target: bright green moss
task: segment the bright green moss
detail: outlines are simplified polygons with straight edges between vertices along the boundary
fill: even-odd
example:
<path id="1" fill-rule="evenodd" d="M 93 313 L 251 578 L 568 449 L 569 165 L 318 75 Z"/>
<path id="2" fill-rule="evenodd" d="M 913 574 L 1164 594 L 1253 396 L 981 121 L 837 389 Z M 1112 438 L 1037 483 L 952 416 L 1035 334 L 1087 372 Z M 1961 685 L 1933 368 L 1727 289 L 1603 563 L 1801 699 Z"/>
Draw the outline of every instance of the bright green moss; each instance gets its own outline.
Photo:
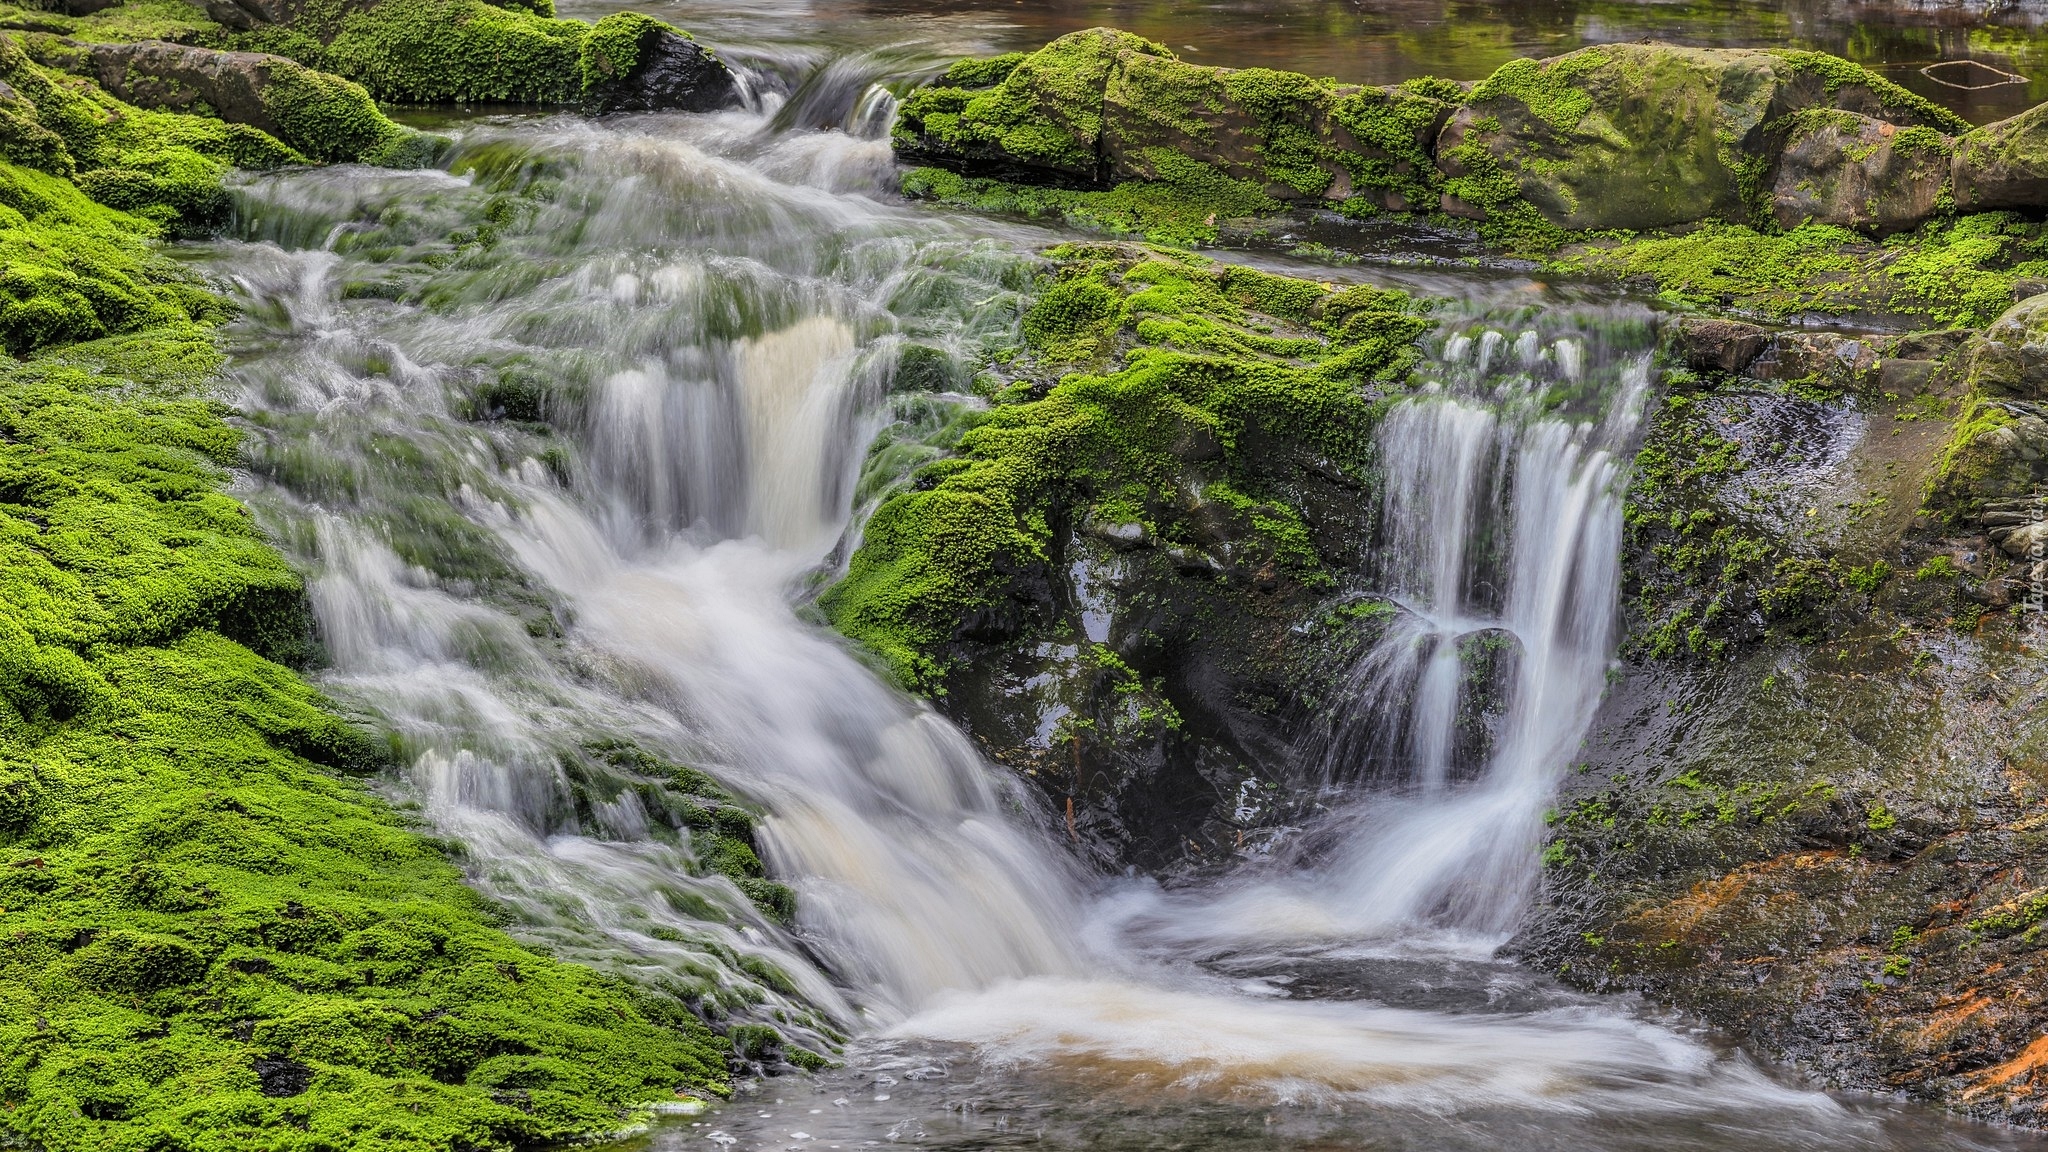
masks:
<path id="1" fill-rule="evenodd" d="M 2009 213 L 1984 213 L 1949 221 L 1937 220 L 1877 244 L 1839 228 L 1811 223 L 1782 234 L 1769 234 L 1741 225 L 1710 224 L 1678 236 L 1655 234 L 1596 237 L 1553 260 L 1558 271 L 1653 279 L 1662 295 L 1675 306 L 1694 308 L 1732 307 L 1777 318 L 1800 313 L 1884 312 L 1925 318 L 1942 325 L 1988 324 L 2010 304 L 2013 285 L 2019 278 L 2048 272 L 2048 229 Z"/>
<path id="2" fill-rule="evenodd" d="M 724 1085 L 724 1048 L 677 998 L 549 959 L 511 941 L 433 843 L 412 832 L 350 775 L 378 766 L 385 754 L 275 659 L 306 659 L 312 631 L 298 580 L 222 487 L 240 446 L 220 404 L 203 395 L 220 361 L 207 324 L 226 310 L 146 248 L 151 225 L 93 204 L 56 176 L 5 167 L 8 340 L 34 359 L 0 361 L 0 856 L 0 1138 L 60 1152 L 103 1148 L 269 1149 L 511 1148 L 617 1131 L 645 1104 Z M 788 898 L 747 866 L 744 853 L 731 866 L 786 912 Z M 70 305 L 81 319 L 51 328 L 23 319 Z M 49 290 L 23 296 L 25 267 Z M 60 341 L 111 330 L 126 333 L 74 345 Z M 708 812 L 706 830 L 732 825 Z"/>
<path id="3" fill-rule="evenodd" d="M 1113 235 L 1137 235 L 1155 243 L 1189 246 L 1216 241 L 1220 224 L 1271 215 L 1283 207 L 1251 182 L 1232 179 L 1208 164 L 1163 152 L 1154 157 L 1154 168 L 1168 179 L 1127 182 L 1102 192 L 1037 187 L 959 175 L 942 169 L 920 167 L 906 173 L 901 184 L 904 195 L 986 212 L 1058 219 L 1072 226 Z"/>
<path id="4" fill-rule="evenodd" d="M 932 87 L 947 87 L 959 89 L 983 89 L 993 87 L 1006 79 L 1029 54 L 1021 52 L 1013 52 L 987 58 L 967 58 L 956 61 L 933 83 Z"/>
<path id="5" fill-rule="evenodd" d="M 76 175 L 79 188 L 98 202 L 141 217 L 180 233 L 211 228 L 224 217 L 229 203 L 222 181 L 231 166 L 257 169 L 304 162 L 306 157 L 256 128 L 202 117 L 137 109 L 111 97 L 89 81 L 32 63 L 13 39 L 0 35 L 0 76 L 22 99 L 22 103 L 0 110 L 11 114 L 17 143 L 7 151 L 34 167 L 60 175 Z M 318 138 L 340 138 L 332 119 L 308 122 L 309 133 Z M 380 116 L 358 89 L 361 104 L 389 131 L 401 131 Z"/>
<path id="6" fill-rule="evenodd" d="M 320 66 L 364 84 L 378 99 L 424 103 L 497 102 L 556 104 L 575 102 L 582 92 L 584 79 L 582 49 L 591 26 L 497 7 L 478 0 L 407 0 L 353 12 L 341 19 L 338 33 L 326 47 Z"/>
<path id="7" fill-rule="evenodd" d="M 1058 266 L 1023 323 L 1044 388 L 1010 392 L 961 438 L 954 454 L 924 466 L 876 509 L 844 579 L 821 602 L 835 626 L 879 655 L 905 684 L 942 692 L 955 639 L 1028 628 L 1031 573 L 1049 561 L 1058 527 L 1090 519 L 1143 522 L 1168 547 L 1193 538 L 1179 496 L 1194 466 L 1207 505 L 1240 523 L 1242 563 L 1272 561 L 1313 587 L 1327 580 L 1298 510 L 1269 486 L 1264 460 L 1282 443 L 1340 468 L 1364 470 L 1377 408 L 1374 389 L 1404 374 L 1427 322 L 1400 293 L 1362 287 L 1342 290 L 1152 249 L 1080 246 L 1053 250 Z"/>
<path id="8" fill-rule="evenodd" d="M 281 64 L 272 68 L 270 84 L 263 96 L 264 106 L 284 141 L 313 161 L 324 163 L 354 161 L 401 166 L 412 156 L 407 150 L 420 144 L 419 136 L 384 117 L 362 84 L 294 64 Z M 261 167 L 270 165 L 237 164 L 243 167 Z"/>
<path id="9" fill-rule="evenodd" d="M 667 28 L 662 22 L 636 12 L 617 12 L 606 16 L 595 25 L 582 43 L 579 56 L 582 91 L 586 93 L 600 85 L 628 76 L 638 64 L 643 42 L 648 36 Z"/>
<path id="10" fill-rule="evenodd" d="M 1586 49 L 1547 62 L 1524 58 L 1507 62 L 1473 89 L 1469 100 L 1474 104 L 1501 97 L 1518 100 L 1537 118 L 1559 132 L 1572 131 L 1592 108 L 1592 100 L 1577 81 L 1609 64 L 1609 56 L 1598 49 Z"/>
<path id="11" fill-rule="evenodd" d="M 43 348 L 219 316 L 220 305 L 188 272 L 149 251 L 146 241 L 157 232 L 152 223 L 96 205 L 66 180 L 26 169 L 0 165 L 0 344 L 9 355 L 24 356 Z"/>
<path id="12" fill-rule="evenodd" d="M 1859 86 L 1874 94 L 1886 109 L 1913 116 L 1924 125 L 1952 135 L 1968 132 L 1973 125 L 1957 114 L 1941 107 L 1858 64 L 1826 53 L 1806 51 L 1780 50 L 1773 54 L 1791 63 L 1795 72 L 1818 77 L 1831 96 L 1845 86 Z"/>
<path id="13" fill-rule="evenodd" d="M 1100 173 L 1105 90 L 1120 55 L 1127 53 L 1172 58 L 1163 46 L 1112 29 L 1093 29 L 1063 36 L 1021 60 L 993 87 L 980 91 L 948 86 L 933 89 L 935 96 L 910 101 L 901 109 L 895 138 L 902 147 L 968 158 L 988 158 L 1092 180 Z"/>

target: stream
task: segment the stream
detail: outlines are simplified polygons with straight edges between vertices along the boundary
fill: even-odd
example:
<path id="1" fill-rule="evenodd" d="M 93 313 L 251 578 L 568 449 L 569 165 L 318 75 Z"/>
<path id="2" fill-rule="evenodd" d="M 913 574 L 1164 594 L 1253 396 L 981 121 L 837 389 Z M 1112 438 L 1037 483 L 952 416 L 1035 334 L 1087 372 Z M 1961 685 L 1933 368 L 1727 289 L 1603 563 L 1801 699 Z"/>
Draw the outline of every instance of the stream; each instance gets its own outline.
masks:
<path id="1" fill-rule="evenodd" d="M 630 1138 L 650 1148 L 940 1147 L 1793 1150 L 2048 1147 L 1903 1104 L 1825 1095 L 1633 1002 L 1584 996 L 1498 957 L 1536 880 L 1544 810 L 1600 699 L 1615 643 L 1620 483 L 1652 377 L 1655 315 L 1642 305 L 1488 272 L 1365 261 L 1316 273 L 1450 297 L 1415 384 L 1379 431 L 1388 473 L 1376 580 L 1398 614 L 1350 678 L 1357 705 L 1321 751 L 1334 809 L 1283 851 L 1194 885 L 1091 876 L 1069 858 L 1050 814 L 931 709 L 891 688 L 803 611 L 844 559 L 876 494 L 908 465 L 866 449 L 885 429 L 935 428 L 976 399 L 890 391 L 896 348 L 909 338 L 973 355 L 1011 339 L 1035 251 L 1058 232 L 906 205 L 891 194 L 890 95 L 947 55 L 1028 46 L 1090 22 L 1233 46 L 1217 62 L 1281 64 L 1380 82 L 1431 58 L 1428 13 L 1302 0 L 1275 6 L 1271 39 L 1239 39 L 1260 6 L 893 3 L 668 5 L 644 9 L 694 31 L 749 68 L 755 107 L 705 116 L 436 115 L 457 143 L 444 172 L 334 168 L 245 177 L 234 234 L 188 254 L 234 287 L 247 311 L 230 332 L 235 402 L 251 430 L 251 466 L 239 489 L 306 575 L 328 653 L 320 687 L 388 733 L 406 770 L 390 793 L 463 850 L 475 885 L 514 914 L 514 931 L 562 956 L 682 991 L 725 1020 L 767 1023 L 812 1049 L 849 1036 L 841 1069 L 742 1082 L 733 1101 Z M 704 771 L 766 813 L 758 832 L 769 875 L 796 889 L 797 920 L 784 928 L 731 881 L 692 867 L 690 848 L 606 768 L 620 741 Z M 1532 39 L 1524 4 L 1426 5 L 1509 55 L 1664 31 L 1663 6 L 1571 5 L 1577 22 Z M 1715 42 L 1775 42 L 1789 21 L 1829 48 L 1835 25 L 1792 4 L 1726 4 Z M 1867 26 L 1928 51 L 2033 27 L 2010 12 L 1956 40 L 1940 11 L 1884 9 Z M 1472 645 L 1491 651 L 1498 699 L 1478 732 L 1459 672 Z M 1375 241 L 1410 254 L 1459 242 L 1416 232 Z M 1496 64 L 1486 49 L 1443 56 L 1476 76 Z"/>

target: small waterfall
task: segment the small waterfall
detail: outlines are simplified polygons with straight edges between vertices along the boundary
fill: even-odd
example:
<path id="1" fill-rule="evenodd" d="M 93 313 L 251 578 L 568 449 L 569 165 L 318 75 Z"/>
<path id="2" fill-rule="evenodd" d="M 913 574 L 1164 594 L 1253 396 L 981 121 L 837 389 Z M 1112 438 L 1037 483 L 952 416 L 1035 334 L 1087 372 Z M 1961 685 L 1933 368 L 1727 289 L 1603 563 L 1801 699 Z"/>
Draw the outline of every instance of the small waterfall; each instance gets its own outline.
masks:
<path id="1" fill-rule="evenodd" d="M 1381 923 L 1416 922 L 1492 936 L 1512 931 L 1534 879 L 1541 812 L 1597 709 L 1612 651 L 1619 582 L 1619 471 L 1650 379 L 1647 347 L 1608 349 L 1597 380 L 1587 380 L 1587 335 L 1568 319 L 1564 329 L 1528 326 L 1512 336 L 1491 324 L 1449 334 L 1436 361 L 1423 369 L 1421 394 L 1393 408 L 1378 433 L 1386 481 L 1380 554 L 1383 586 L 1400 613 L 1354 672 L 1351 695 L 1359 702 L 1334 739 L 1324 769 L 1332 784 L 1369 779 L 1381 789 L 1346 820 L 1351 836 L 1330 867 Z M 1648 334 L 1639 314 L 1622 324 Z M 1602 314 L 1588 318 L 1597 328 L 1616 319 Z"/>
<path id="2" fill-rule="evenodd" d="M 465 846 L 473 883 L 512 910 L 512 929 L 570 958 L 677 992 L 715 1021 L 760 1020 L 815 1048 L 849 1030 L 877 1045 L 928 1040 L 974 1045 L 991 1066 L 1058 1065 L 1064 1084 L 1212 1093 L 1212 1102 L 1366 1102 L 1440 1115 L 1474 1107 L 1704 1117 L 1726 1105 L 1835 1114 L 1825 1097 L 1793 1095 L 1668 1030 L 1562 994 L 1451 1012 L 1277 994 L 1281 985 L 1227 971 L 1232 956 L 1477 936 L 1455 962 L 1491 952 L 1534 872 L 1539 813 L 1598 693 L 1613 609 L 1616 460 L 1647 377 L 1639 346 L 1563 316 L 1453 323 L 1418 394 L 1391 411 L 1381 434 L 1387 487 L 1379 580 L 1399 610 L 1354 683 L 1366 706 L 1332 744 L 1328 785 L 1342 807 L 1289 859 L 1178 890 L 1082 877 L 1031 795 L 928 708 L 901 695 L 790 609 L 842 541 L 862 451 L 885 410 L 892 349 L 905 337 L 976 350 L 1011 346 L 1029 253 L 933 216 L 832 189 L 887 158 L 887 144 L 837 131 L 768 131 L 765 112 L 586 123 L 566 118 L 473 128 L 458 143 L 455 175 L 334 168 L 252 177 L 242 196 L 243 242 L 216 245 L 215 263 L 250 303 L 233 339 L 253 455 L 249 496 L 306 573 L 332 658 L 321 686 L 388 728 L 426 820 Z M 793 924 L 705 862 L 653 779 L 598 763 L 623 743 L 673 773 L 700 768 L 761 813 L 754 837 L 773 877 L 798 889 Z M 545 182 L 491 248 L 468 242 L 504 187 Z M 1473 651 L 1503 668 L 1494 731 L 1473 736 Z M 870 75 L 812 91 L 836 124 L 873 98 Z"/>
<path id="3" fill-rule="evenodd" d="M 1450 946 L 1484 956 L 1513 930 L 1537 876 L 1543 811 L 1599 705 L 1611 656 L 1619 586 L 1620 470 L 1649 385 L 1652 324 L 1639 308 L 1596 308 L 1558 314 L 1446 318 L 1432 359 L 1418 371 L 1413 394 L 1390 409 L 1377 432 L 1385 495 L 1371 563 L 1392 616 L 1351 672 L 1346 708 L 1322 755 L 1321 777 L 1331 810 L 1276 859 L 1192 896 L 1136 905 L 1130 923 L 1139 938 L 1222 951 L 1437 934 Z"/>

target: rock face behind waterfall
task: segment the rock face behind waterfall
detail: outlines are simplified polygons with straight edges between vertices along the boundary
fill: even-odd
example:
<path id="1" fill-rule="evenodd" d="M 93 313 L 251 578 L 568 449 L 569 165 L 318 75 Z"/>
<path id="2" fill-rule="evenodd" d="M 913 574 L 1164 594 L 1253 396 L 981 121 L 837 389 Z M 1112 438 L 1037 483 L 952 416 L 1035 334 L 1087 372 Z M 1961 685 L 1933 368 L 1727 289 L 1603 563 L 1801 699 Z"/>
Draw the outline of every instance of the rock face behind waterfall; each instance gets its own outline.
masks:
<path id="1" fill-rule="evenodd" d="M 1813 333 L 1772 335 L 1736 322 L 1687 320 L 1673 327 L 1673 388 L 1653 418 L 1630 485 L 1624 553 L 1629 634 L 1622 669 L 1557 803 L 1541 901 L 1521 940 L 1525 955 L 1588 988 L 1638 990 L 1681 1006 L 1838 1086 L 1923 1097 L 1983 1117 L 2041 1126 L 2048 1069 L 2039 1041 L 2048 1019 L 2038 968 L 2048 850 L 2040 814 L 2048 800 L 2048 635 L 2028 600 L 2048 585 L 2048 360 L 2042 356 L 2048 297 L 2034 296 L 1979 333 L 1931 333 L 1859 342 Z M 1820 341 L 1837 353 L 1802 361 L 1790 390 L 1763 378 Z"/>

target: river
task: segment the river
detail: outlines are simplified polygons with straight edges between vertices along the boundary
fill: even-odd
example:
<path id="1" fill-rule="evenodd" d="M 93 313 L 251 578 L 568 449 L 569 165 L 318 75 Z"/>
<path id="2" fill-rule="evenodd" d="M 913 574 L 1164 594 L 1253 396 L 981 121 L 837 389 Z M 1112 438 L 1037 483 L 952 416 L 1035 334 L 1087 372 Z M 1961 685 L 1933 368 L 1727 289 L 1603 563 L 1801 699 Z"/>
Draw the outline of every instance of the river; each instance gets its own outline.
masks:
<path id="1" fill-rule="evenodd" d="M 886 428 L 942 422 L 973 397 L 891 394 L 894 348 L 909 337 L 973 355 L 1011 339 L 1033 252 L 1057 233 L 905 205 L 891 194 L 887 95 L 944 54 L 1032 46 L 1067 28 L 1110 19 L 1173 42 L 1213 40 L 1219 62 L 1292 64 L 1357 80 L 1394 79 L 1429 59 L 1427 17 L 1518 53 L 1662 27 L 1663 10 L 1604 3 L 1533 39 L 1519 5 L 1430 5 L 1419 16 L 1334 2 L 1252 7 L 906 4 L 668 6 L 655 9 L 750 67 L 754 108 L 705 116 L 436 115 L 457 141 L 446 171 L 310 170 L 245 178 L 235 234 L 192 253 L 246 302 L 231 335 L 234 399 L 253 435 L 243 494 L 307 576 L 329 657 L 320 686 L 388 733 L 406 770 L 390 791 L 464 851 L 475 883 L 514 914 L 516 932 L 567 957 L 686 991 L 718 1019 L 767 1023 L 814 1049 L 849 1036 L 842 1069 L 745 1082 L 734 1102 L 632 1138 L 653 1148 L 950 1147 L 1792 1150 L 2048 1147 L 1907 1106 L 1819 1093 L 1636 1003 L 1587 997 L 1498 958 L 1535 880 L 1542 813 L 1599 700 L 1613 653 L 1621 478 L 1651 379 L 1654 315 L 1644 306 L 1509 277 L 1358 263 L 1319 273 L 1451 295 L 1410 397 L 1381 426 L 1386 547 L 1375 578 L 1400 615 L 1353 673 L 1357 712 L 1323 750 L 1335 810 L 1288 851 L 1192 886 L 1089 875 L 1070 859 L 1036 802 L 933 711 L 890 687 L 802 611 L 857 537 L 861 511 L 902 466 L 866 449 Z M 726 878 L 692 874 L 690 851 L 606 752 L 624 741 L 646 754 L 699 767 L 758 806 L 768 873 L 797 889 L 797 923 L 786 928 Z M 1477 641 L 1504 652 L 1504 711 L 1480 746 L 1460 734 L 1458 651 Z M 1772 42 L 1795 8 L 1731 4 L 1719 38 Z M 1483 54 L 1450 54 L 1453 75 L 1491 67 Z M 1418 233 L 1377 244 L 1457 244 Z"/>

